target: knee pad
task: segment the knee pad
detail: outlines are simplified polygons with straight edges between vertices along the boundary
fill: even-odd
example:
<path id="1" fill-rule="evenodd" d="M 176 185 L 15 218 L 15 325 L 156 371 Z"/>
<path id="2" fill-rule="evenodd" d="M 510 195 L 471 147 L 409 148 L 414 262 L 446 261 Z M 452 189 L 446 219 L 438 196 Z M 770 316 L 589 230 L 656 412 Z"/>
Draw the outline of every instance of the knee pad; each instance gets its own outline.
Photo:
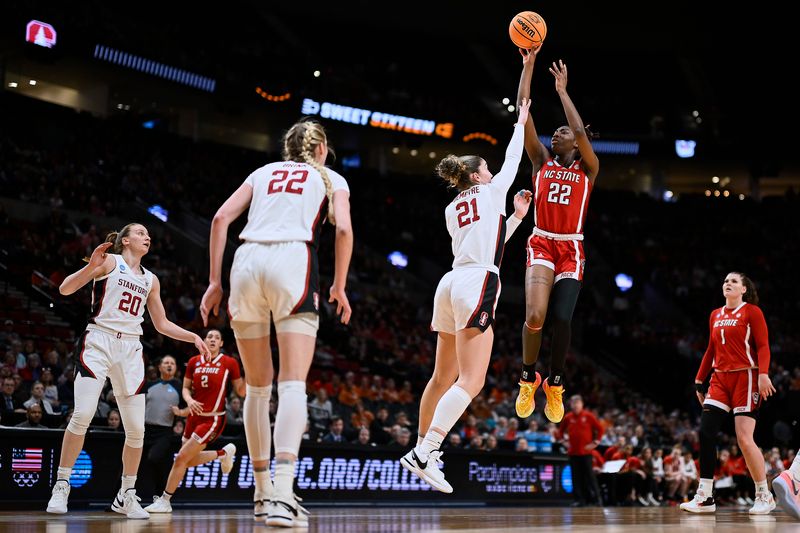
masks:
<path id="1" fill-rule="evenodd" d="M 142 448 L 144 441 L 144 427 L 143 425 L 140 427 L 135 427 L 131 429 L 125 427 L 125 445 L 134 448 Z"/>
<path id="2" fill-rule="evenodd" d="M 720 409 L 714 406 L 705 406 L 701 415 L 700 428 L 700 437 L 708 439 L 715 440 L 718 433 L 721 429 L 727 413 Z"/>
<path id="3" fill-rule="evenodd" d="M 75 410 L 72 415 L 68 424 L 67 430 L 76 435 L 85 435 L 93 417 L 93 413 L 79 411 Z"/>
<path id="4" fill-rule="evenodd" d="M 279 403 L 275 426 L 275 453 L 287 453 L 297 456 L 299 448 L 305 428 L 308 416 L 306 386 L 305 381 L 285 381 L 278 384 Z"/>

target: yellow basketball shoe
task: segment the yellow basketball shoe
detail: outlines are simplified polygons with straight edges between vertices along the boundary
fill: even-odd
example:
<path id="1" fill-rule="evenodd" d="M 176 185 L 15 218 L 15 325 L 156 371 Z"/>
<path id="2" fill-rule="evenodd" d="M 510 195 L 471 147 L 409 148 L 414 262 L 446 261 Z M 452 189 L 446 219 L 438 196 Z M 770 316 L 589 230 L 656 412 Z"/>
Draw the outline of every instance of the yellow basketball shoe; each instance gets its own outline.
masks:
<path id="1" fill-rule="evenodd" d="M 533 383 L 520 380 L 519 383 L 520 388 L 515 406 L 517 415 L 521 418 L 528 418 L 533 412 L 535 407 L 534 396 L 535 393 L 542 381 L 541 375 L 537 372 L 535 372 L 535 380 Z"/>
<path id="2" fill-rule="evenodd" d="M 546 378 L 543 383 L 543 389 L 546 395 L 547 400 L 544 410 L 546 416 L 552 423 L 558 423 L 563 419 L 564 413 L 564 407 L 562 398 L 564 391 L 564 386 L 550 386 L 548 383 L 548 379 Z"/>

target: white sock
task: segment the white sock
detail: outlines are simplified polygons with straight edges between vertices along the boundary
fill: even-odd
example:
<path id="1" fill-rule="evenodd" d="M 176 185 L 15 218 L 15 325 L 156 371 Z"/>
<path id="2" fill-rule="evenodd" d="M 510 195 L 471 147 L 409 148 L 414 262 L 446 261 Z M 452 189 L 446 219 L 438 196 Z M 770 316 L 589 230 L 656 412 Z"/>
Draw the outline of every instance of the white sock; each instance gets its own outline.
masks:
<path id="1" fill-rule="evenodd" d="M 755 482 L 756 494 L 768 493 L 769 491 L 766 479 L 764 480 Z"/>
<path id="2" fill-rule="evenodd" d="M 246 384 L 246 394 L 243 409 L 243 419 L 248 447 L 252 461 L 266 461 L 270 460 L 271 444 L 271 435 L 269 405 L 273 386 L 257 387 Z"/>
<path id="3" fill-rule="evenodd" d="M 795 457 L 789 469 L 793 476 L 795 480 L 800 481 L 800 452 Z M 60 468 L 59 471 L 60 473 Z"/>
<path id="4" fill-rule="evenodd" d="M 279 400 L 274 431 L 275 453 L 287 453 L 297 457 L 307 421 L 308 412 L 305 381 L 283 381 L 278 384 L 278 392 Z"/>
<path id="5" fill-rule="evenodd" d="M 58 467 L 57 474 L 57 480 L 65 480 L 68 484 L 72 472 L 72 468 L 62 467 Z"/>
<path id="6" fill-rule="evenodd" d="M 416 448 L 420 448 L 424 440 L 425 436 L 420 432 L 418 432 L 418 436 L 417 441 Z"/>
<path id="7" fill-rule="evenodd" d="M 169 502 L 171 500 L 172 494 L 168 493 L 165 489 L 164 491 L 161 497 L 162 497 L 162 499 Z"/>
<path id="8" fill-rule="evenodd" d="M 712 497 L 713 493 L 713 485 L 714 481 L 712 477 L 712 479 L 701 478 L 699 484 L 698 488 L 698 492 L 702 492 L 706 497 Z"/>
<path id="9" fill-rule="evenodd" d="M 426 434 L 421 444 L 418 444 L 416 448 L 417 454 L 422 459 L 426 458 L 431 452 L 440 448 L 445 436 L 431 429 Z"/>
<path id="10" fill-rule="evenodd" d="M 274 486 L 275 486 L 275 498 L 288 503 L 293 503 L 293 489 L 295 465 L 294 461 L 283 460 L 277 461 L 276 459 Z"/>
<path id="11" fill-rule="evenodd" d="M 271 499 L 273 492 L 273 484 L 270 477 L 269 466 L 267 466 L 267 469 L 263 471 L 254 471 L 255 487 L 255 500 L 267 500 Z"/>
<path id="12" fill-rule="evenodd" d="M 427 436 L 431 435 L 433 428 L 437 428 L 446 433 L 449 432 L 467 408 L 472 400 L 472 397 L 463 389 L 456 385 L 452 385 L 439 401 L 436 407 L 430 427 L 424 441 L 429 441 Z M 426 442 L 420 447 L 420 451 L 427 449 L 436 441 L 432 437 L 430 445 Z M 431 449 L 438 449 L 444 437 L 438 434 L 439 443 L 436 447 Z"/>
<path id="13" fill-rule="evenodd" d="M 122 492 L 135 488 L 135 485 L 137 478 L 136 474 L 132 476 L 128 475 L 123 475 L 121 479 L 122 480 L 121 487 Z"/>

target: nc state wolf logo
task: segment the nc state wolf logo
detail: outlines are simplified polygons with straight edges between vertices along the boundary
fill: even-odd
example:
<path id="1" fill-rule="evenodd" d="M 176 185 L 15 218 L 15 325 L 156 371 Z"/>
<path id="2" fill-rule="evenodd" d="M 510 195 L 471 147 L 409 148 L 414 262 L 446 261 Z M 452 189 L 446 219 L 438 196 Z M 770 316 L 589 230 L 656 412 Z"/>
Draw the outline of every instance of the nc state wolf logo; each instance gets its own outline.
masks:
<path id="1" fill-rule="evenodd" d="M 753 394 L 752 392 L 752 399 L 754 404 L 756 404 L 760 401 L 759 400 L 760 397 L 758 392 L 754 392 Z"/>
<path id="2" fill-rule="evenodd" d="M 482 312 L 479 319 L 479 323 L 482 327 L 486 325 L 489 317 L 487 312 L 483 311 L 485 312 Z"/>

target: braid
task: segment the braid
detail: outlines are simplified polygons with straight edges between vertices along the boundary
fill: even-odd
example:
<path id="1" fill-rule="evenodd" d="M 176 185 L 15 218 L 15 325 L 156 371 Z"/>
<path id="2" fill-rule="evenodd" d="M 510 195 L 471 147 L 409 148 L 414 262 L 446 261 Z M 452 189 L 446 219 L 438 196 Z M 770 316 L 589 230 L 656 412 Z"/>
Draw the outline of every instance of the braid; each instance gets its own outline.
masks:
<path id="1" fill-rule="evenodd" d="M 315 168 L 320 174 L 324 183 L 326 196 L 328 200 L 328 219 L 331 224 L 335 225 L 335 219 L 333 201 L 333 188 L 332 183 L 325 167 L 317 162 L 313 156 L 313 147 L 324 141 L 324 134 L 320 136 L 322 139 L 314 139 L 314 134 L 319 132 L 313 123 L 308 122 L 302 136 L 300 156 L 304 159 L 305 162 Z"/>

